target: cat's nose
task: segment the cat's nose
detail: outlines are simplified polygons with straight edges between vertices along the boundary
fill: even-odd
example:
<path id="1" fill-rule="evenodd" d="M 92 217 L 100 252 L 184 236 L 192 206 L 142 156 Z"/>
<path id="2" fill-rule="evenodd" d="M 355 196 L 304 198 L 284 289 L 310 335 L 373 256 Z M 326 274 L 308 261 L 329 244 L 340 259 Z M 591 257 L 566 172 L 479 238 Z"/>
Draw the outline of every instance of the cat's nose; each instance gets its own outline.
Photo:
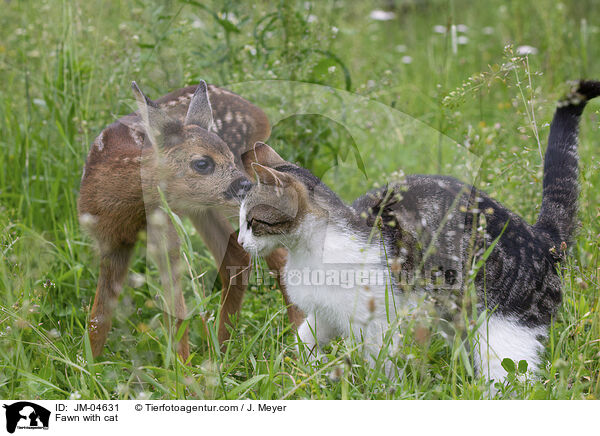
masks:
<path id="1" fill-rule="evenodd" d="M 235 198 L 239 200 L 242 200 L 248 192 L 249 192 L 253 185 L 251 181 L 244 177 L 240 177 L 231 183 L 225 192 L 225 197 L 229 199 Z"/>

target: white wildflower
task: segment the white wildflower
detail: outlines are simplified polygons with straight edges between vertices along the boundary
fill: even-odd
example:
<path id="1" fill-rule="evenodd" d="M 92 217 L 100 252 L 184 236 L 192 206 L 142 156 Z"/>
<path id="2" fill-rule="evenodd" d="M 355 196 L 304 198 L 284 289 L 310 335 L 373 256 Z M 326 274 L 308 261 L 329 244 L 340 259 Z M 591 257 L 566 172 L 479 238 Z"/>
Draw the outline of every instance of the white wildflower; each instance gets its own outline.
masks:
<path id="1" fill-rule="evenodd" d="M 145 276 L 141 274 L 137 273 L 131 273 L 129 277 L 129 281 L 130 283 L 133 288 L 138 288 L 142 286 L 145 282 Z"/>
<path id="2" fill-rule="evenodd" d="M 534 55 L 538 53 L 538 49 L 532 46 L 527 45 L 523 45 L 518 47 L 517 48 L 517 54 L 522 55 Z"/>
<path id="3" fill-rule="evenodd" d="M 247 45 L 244 46 L 244 51 L 248 52 L 249 53 L 253 56 L 257 56 L 256 55 L 257 52 L 255 47 L 247 44 Z"/>
<path id="4" fill-rule="evenodd" d="M 388 21 L 393 19 L 397 16 L 394 12 L 390 12 L 381 10 L 372 10 L 370 14 L 370 18 L 374 20 L 381 21 Z"/>
<path id="5" fill-rule="evenodd" d="M 195 29 L 201 29 L 205 28 L 205 26 L 204 22 L 197 18 L 192 22 L 191 27 Z"/>
<path id="6" fill-rule="evenodd" d="M 236 26 L 239 22 L 239 20 L 236 15 L 232 12 L 227 11 L 229 12 L 224 13 L 220 12 L 217 14 L 219 18 L 223 20 L 224 19 L 229 21 Z"/>

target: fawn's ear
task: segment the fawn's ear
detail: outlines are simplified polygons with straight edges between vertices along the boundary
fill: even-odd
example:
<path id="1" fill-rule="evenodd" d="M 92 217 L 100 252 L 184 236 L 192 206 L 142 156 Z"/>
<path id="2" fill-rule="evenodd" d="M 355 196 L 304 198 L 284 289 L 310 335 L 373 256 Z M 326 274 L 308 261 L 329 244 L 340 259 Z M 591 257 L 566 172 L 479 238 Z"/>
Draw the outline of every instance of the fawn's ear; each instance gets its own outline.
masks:
<path id="1" fill-rule="evenodd" d="M 191 100 L 185 120 L 184 125 L 194 124 L 208 131 L 213 124 L 213 119 L 212 110 L 208 94 L 207 85 L 203 79 L 198 86 Z"/>
<path id="2" fill-rule="evenodd" d="M 132 87 L 143 122 L 146 133 L 151 141 L 153 145 L 161 147 L 168 147 L 176 145 L 183 141 L 183 125 L 178 121 L 171 118 L 140 90 L 135 81 L 132 81 Z"/>
<path id="3" fill-rule="evenodd" d="M 261 142 L 256 142 L 252 148 L 241 155 L 241 160 L 247 173 L 252 174 L 252 164 L 258 164 L 272 168 L 277 166 L 286 164 L 287 162 L 282 158 L 269 146 Z"/>
<path id="4" fill-rule="evenodd" d="M 255 177 L 258 182 L 266 185 L 270 185 L 280 187 L 285 187 L 291 184 L 293 179 L 289 174 L 277 171 L 272 168 L 267 167 L 262 165 L 258 163 L 252 163 L 251 168 L 249 174 Z"/>

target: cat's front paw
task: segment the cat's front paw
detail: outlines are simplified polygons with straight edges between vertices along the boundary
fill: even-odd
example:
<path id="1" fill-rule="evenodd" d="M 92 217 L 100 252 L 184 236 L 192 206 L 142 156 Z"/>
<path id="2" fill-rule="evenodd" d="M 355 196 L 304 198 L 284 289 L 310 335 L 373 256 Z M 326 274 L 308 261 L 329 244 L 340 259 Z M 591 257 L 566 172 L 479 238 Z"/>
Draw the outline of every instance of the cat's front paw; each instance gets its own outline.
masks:
<path id="1" fill-rule="evenodd" d="M 313 333 L 312 328 L 307 319 L 302 323 L 298 329 L 297 334 L 297 341 L 296 346 L 298 354 L 302 361 L 306 363 L 316 360 L 318 352 L 318 347 Z"/>
<path id="2" fill-rule="evenodd" d="M 316 344 L 308 344 L 301 341 L 298 341 L 296 345 L 297 351 L 300 361 L 306 365 L 316 366 L 320 363 L 326 363 L 328 360 L 326 356 L 321 352 Z"/>
<path id="3" fill-rule="evenodd" d="M 297 343 L 296 345 L 299 358 L 306 364 L 322 362 L 327 358 L 321 353 L 314 329 L 315 322 L 313 317 L 309 316 L 301 325 L 298 329 L 297 334 Z"/>

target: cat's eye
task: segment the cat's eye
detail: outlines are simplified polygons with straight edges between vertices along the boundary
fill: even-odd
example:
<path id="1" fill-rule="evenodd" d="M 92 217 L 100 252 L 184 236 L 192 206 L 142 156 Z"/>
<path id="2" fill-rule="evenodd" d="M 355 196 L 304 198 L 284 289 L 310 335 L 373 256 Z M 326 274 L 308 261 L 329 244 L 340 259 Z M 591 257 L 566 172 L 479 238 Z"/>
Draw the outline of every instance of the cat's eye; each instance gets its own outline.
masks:
<path id="1" fill-rule="evenodd" d="M 247 220 L 247 229 L 250 230 L 254 221 L 254 218 L 250 218 L 252 219 Z"/>
<path id="2" fill-rule="evenodd" d="M 214 172 L 215 166 L 214 160 L 208 156 L 201 157 L 203 158 L 193 160 L 190 164 L 191 168 L 198 173 L 204 175 L 212 174 Z"/>

